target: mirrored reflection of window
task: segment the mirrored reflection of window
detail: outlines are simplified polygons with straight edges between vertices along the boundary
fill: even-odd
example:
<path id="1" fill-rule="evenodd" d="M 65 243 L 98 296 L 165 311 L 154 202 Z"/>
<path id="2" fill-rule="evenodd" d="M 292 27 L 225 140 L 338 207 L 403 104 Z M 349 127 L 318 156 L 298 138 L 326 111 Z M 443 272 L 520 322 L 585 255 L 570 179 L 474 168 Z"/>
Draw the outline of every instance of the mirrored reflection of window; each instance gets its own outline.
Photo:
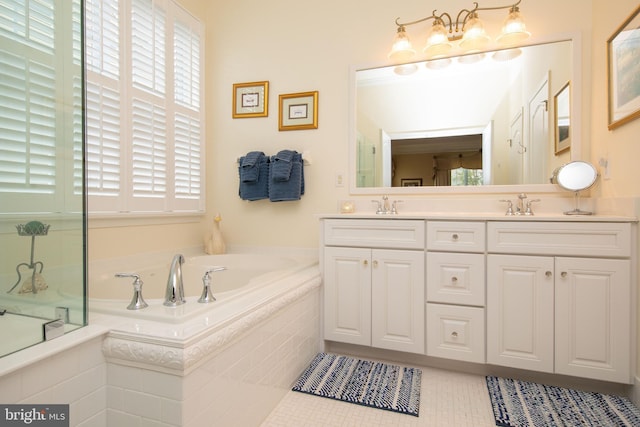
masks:
<path id="1" fill-rule="evenodd" d="M 474 169 L 459 168 L 451 170 L 451 186 L 476 186 L 483 185 L 483 176 L 482 169 Z"/>

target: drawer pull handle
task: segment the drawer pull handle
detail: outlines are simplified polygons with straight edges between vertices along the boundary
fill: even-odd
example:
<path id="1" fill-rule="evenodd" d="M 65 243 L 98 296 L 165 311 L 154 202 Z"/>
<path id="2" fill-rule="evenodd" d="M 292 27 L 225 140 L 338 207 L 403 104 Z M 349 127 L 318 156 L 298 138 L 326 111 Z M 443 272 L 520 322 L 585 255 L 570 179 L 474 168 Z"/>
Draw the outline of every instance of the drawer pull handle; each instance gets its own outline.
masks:
<path id="1" fill-rule="evenodd" d="M 561 276 L 562 278 L 566 278 L 567 276 L 567 272 L 563 272 L 565 271 L 561 272 Z"/>
<path id="2" fill-rule="evenodd" d="M 458 333 L 454 331 L 454 332 L 451 333 L 451 335 L 453 338 L 457 338 L 458 337 Z"/>
<path id="3" fill-rule="evenodd" d="M 368 266 L 368 260 L 364 260 L 363 263 L 364 266 Z"/>
<path id="4" fill-rule="evenodd" d="M 451 282 L 454 283 L 455 283 L 459 280 L 458 279 L 456 276 L 452 276 L 451 278 Z"/>
<path id="5" fill-rule="evenodd" d="M 553 275 L 552 274 L 551 271 L 546 271 L 545 274 L 546 277 L 549 278 Z"/>
<path id="6" fill-rule="evenodd" d="M 373 262 L 373 267 L 376 268 L 377 268 L 378 264 L 378 262 L 379 261 L 375 260 Z"/>
<path id="7" fill-rule="evenodd" d="M 455 232 L 452 236 L 452 240 L 455 241 L 457 241 L 459 239 L 459 235 L 456 233 Z"/>

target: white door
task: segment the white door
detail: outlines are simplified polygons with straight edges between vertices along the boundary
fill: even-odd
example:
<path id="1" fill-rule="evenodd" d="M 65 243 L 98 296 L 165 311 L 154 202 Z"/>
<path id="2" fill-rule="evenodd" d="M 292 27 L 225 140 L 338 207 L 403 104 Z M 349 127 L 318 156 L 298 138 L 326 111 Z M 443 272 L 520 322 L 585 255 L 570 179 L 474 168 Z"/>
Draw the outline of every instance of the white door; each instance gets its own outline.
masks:
<path id="1" fill-rule="evenodd" d="M 553 275 L 554 261 L 551 257 L 498 255 L 487 255 L 487 363 L 504 366 L 546 372 L 554 372 L 554 328 L 553 311 L 554 291 Z"/>
<path id="2" fill-rule="evenodd" d="M 609 381 L 624 382 L 628 383 L 632 380 L 630 372 L 631 364 L 631 317 L 630 262 L 625 260 L 577 258 L 570 258 L 558 257 L 556 261 L 556 305 L 555 309 L 556 327 L 556 373 Z"/>
<path id="3" fill-rule="evenodd" d="M 324 251 L 324 331 L 325 339 L 342 342 L 364 345 L 371 345 L 371 273 L 370 262 L 371 250 L 360 248 L 326 247 Z"/>
<path id="4" fill-rule="evenodd" d="M 425 324 L 425 275 L 424 270 L 425 256 L 423 251 L 390 250 L 372 250 L 372 345 L 375 347 L 408 352 L 424 354 L 425 350 L 424 338 Z"/>
<path id="5" fill-rule="evenodd" d="M 525 143 L 526 151 L 524 154 L 524 176 L 525 184 L 538 184 L 547 183 L 550 175 L 547 173 L 546 166 L 550 143 L 549 122 L 549 98 L 548 75 L 539 86 L 537 90 L 528 103 L 529 119 L 528 137 Z"/>

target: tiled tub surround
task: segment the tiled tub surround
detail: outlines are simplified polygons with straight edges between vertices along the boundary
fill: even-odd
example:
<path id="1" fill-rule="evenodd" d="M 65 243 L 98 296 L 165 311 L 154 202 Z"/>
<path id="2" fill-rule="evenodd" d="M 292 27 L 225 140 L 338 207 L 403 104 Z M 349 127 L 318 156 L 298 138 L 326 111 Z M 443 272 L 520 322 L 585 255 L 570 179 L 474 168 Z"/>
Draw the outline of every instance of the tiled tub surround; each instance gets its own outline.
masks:
<path id="1" fill-rule="evenodd" d="M 258 288 L 259 299 L 251 300 L 251 292 L 234 299 L 232 303 L 219 305 L 187 318 L 179 323 L 136 318 L 134 312 L 127 317 L 91 312 L 89 326 L 56 339 L 0 359 L 0 400 L 5 403 L 71 403 L 71 426 L 140 426 L 144 425 L 197 427 L 214 425 L 237 426 L 259 425 L 286 393 L 300 373 L 322 346 L 320 331 L 321 281 L 317 265 L 311 265 L 275 282 Z M 266 297 L 265 290 L 273 291 Z"/>

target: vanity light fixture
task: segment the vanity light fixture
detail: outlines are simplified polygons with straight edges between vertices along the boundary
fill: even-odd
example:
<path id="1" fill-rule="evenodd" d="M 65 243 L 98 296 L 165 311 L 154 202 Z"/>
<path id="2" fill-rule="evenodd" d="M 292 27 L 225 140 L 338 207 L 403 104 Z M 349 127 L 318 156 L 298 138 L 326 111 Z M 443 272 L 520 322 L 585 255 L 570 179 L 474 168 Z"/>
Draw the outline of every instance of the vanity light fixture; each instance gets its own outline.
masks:
<path id="1" fill-rule="evenodd" d="M 489 44 L 490 40 L 485 31 L 483 22 L 479 18 L 478 11 L 484 11 L 504 9 L 509 9 L 509 13 L 503 24 L 501 34 L 496 40 L 498 44 L 504 47 L 512 46 L 530 37 L 530 33 L 526 31 L 524 20 L 518 6 L 522 0 L 518 0 L 515 4 L 495 7 L 481 7 L 475 1 L 473 9 L 460 9 L 454 21 L 449 13 L 445 12 L 438 15 L 435 9 L 430 16 L 402 24 L 397 17 L 395 22 L 398 28 L 392 48 L 388 55 L 389 59 L 401 62 L 410 60 L 416 52 L 413 48 L 409 37 L 406 31 L 406 27 L 433 19 L 434 23 L 428 33 L 426 46 L 423 50 L 428 59 L 435 59 L 447 56 L 454 47 L 452 42 L 459 41 L 459 47 L 465 53 L 480 52 Z"/>

